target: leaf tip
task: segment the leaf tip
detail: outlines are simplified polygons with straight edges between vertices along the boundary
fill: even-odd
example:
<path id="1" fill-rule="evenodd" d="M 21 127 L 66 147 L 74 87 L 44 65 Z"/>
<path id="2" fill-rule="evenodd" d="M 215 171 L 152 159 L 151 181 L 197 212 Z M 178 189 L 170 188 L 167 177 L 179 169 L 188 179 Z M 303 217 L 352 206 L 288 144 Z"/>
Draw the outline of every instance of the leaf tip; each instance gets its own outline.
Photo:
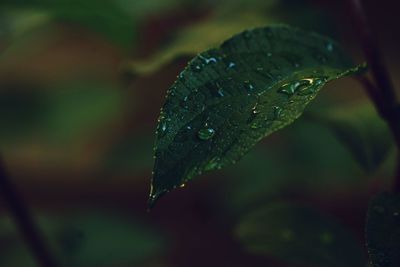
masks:
<path id="1" fill-rule="evenodd" d="M 153 185 L 151 185 L 150 193 L 149 196 L 147 204 L 147 211 L 150 212 L 154 207 L 157 202 L 161 197 L 163 195 L 168 191 L 157 191 L 155 190 Z"/>

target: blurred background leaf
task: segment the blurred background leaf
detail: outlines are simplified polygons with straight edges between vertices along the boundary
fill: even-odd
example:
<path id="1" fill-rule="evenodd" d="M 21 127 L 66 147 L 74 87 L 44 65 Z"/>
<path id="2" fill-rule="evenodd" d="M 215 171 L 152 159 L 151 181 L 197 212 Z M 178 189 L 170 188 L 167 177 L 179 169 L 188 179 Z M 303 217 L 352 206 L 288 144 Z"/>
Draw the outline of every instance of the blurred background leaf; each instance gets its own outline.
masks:
<path id="1" fill-rule="evenodd" d="M 384 120 L 380 117 L 372 104 L 368 102 L 354 103 L 348 106 L 339 106 L 327 111 L 322 110 L 314 114 L 308 114 L 315 120 L 329 128 L 335 135 L 349 150 L 357 162 L 368 172 L 372 172 L 376 170 L 385 159 L 389 151 L 393 146 L 393 139 L 389 129 Z"/>
<path id="2" fill-rule="evenodd" d="M 294 205 L 286 203 L 269 203 L 245 216 L 236 229 L 236 235 L 250 253 L 271 255 L 283 261 L 306 266 L 347 267 L 360 267 L 365 266 L 365 260 L 362 246 L 352 236 L 351 232 L 347 230 L 341 225 L 335 222 L 333 218 L 321 214 L 313 209 L 299 205 Z"/>
<path id="3" fill-rule="evenodd" d="M 299 3 L 293 2 L 289 4 L 285 1 L 269 0 L 271 1 L 254 1 L 232 0 L 230 1 L 216 1 L 212 3 L 215 5 L 213 12 L 206 19 L 190 25 L 174 33 L 171 39 L 166 42 L 159 50 L 148 58 L 134 60 L 125 64 L 124 69 L 129 72 L 139 75 L 148 75 L 158 70 L 174 60 L 179 58 L 186 57 L 190 58 L 199 53 L 211 48 L 219 46 L 223 41 L 244 30 L 262 26 L 266 26 L 275 23 L 286 23 L 307 29 L 322 32 L 327 32 L 333 28 L 330 25 L 329 18 L 320 14 L 317 10 L 308 8 L 304 3 Z M 328 33 L 332 36 L 332 30 Z M 319 21 L 318 25 L 314 21 Z"/>
<path id="4" fill-rule="evenodd" d="M 229 176 L 230 187 L 226 188 L 225 199 L 228 206 L 234 211 L 246 210 L 259 203 L 264 203 L 285 194 L 312 194 L 329 191 L 340 191 L 344 188 L 358 188 L 366 181 L 361 178 L 361 171 L 352 159 L 351 155 L 341 143 L 335 137 L 330 130 L 305 118 L 301 118 L 276 136 L 271 136 L 272 141 L 267 140 L 257 147 L 239 162 L 236 167 L 228 167 L 227 172 Z"/>
<path id="5" fill-rule="evenodd" d="M 160 232 L 153 229 L 149 226 L 139 222 L 132 218 L 125 216 L 121 216 L 115 213 L 96 212 L 92 210 L 89 213 L 85 212 L 64 213 L 61 215 L 46 215 L 40 216 L 38 221 L 52 246 L 56 252 L 63 266 L 85 267 L 94 266 L 104 267 L 109 266 L 130 266 L 138 264 L 150 263 L 153 261 L 152 257 L 159 256 L 165 245 L 165 241 Z M 2 244 L 7 240 L 8 246 L 2 249 L 3 256 L 0 259 L 1 266 L 18 267 L 16 266 L 32 267 L 36 266 L 30 255 L 26 249 L 10 220 L 6 217 L 2 217 L 0 223 L 0 239 Z"/>
<path id="6" fill-rule="evenodd" d="M 34 136 L 39 139 L 49 142 L 70 142 L 83 135 L 95 134 L 99 130 L 117 117 L 121 115 L 121 110 L 123 106 L 121 91 L 113 86 L 103 83 L 77 82 L 69 84 L 68 83 L 57 85 L 51 88 L 26 88 L 26 85 L 8 84 L 2 86 L 2 96 L 0 99 L 0 123 L 3 130 L 1 133 L 2 144 L 8 143 L 11 139 L 15 142 L 32 138 Z"/>

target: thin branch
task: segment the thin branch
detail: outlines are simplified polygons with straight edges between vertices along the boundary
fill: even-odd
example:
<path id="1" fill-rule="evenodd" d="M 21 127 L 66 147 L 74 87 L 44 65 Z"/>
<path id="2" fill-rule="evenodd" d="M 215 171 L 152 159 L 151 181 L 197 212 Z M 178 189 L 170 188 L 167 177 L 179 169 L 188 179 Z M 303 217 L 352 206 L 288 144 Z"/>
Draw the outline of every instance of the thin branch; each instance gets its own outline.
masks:
<path id="1" fill-rule="evenodd" d="M 400 106 L 397 101 L 395 90 L 391 81 L 390 76 L 377 45 L 377 40 L 369 25 L 365 11 L 360 0 L 350 0 L 350 6 L 353 13 L 363 47 L 364 53 L 371 70 L 376 86 L 365 77 L 359 79 L 363 84 L 369 96 L 383 119 L 385 119 L 394 137 L 398 150 L 398 156 L 396 169 L 394 190 L 400 193 Z"/>
<path id="2" fill-rule="evenodd" d="M 362 42 L 364 53 L 366 57 L 373 76 L 376 83 L 381 92 L 383 97 L 390 108 L 396 105 L 396 96 L 394 88 L 387 68 L 383 61 L 383 58 L 378 47 L 377 39 L 375 35 L 372 31 L 370 26 L 364 9 L 362 4 L 360 0 L 351 0 L 350 2 L 356 22 L 356 26 L 358 30 L 360 38 Z"/>
<path id="3" fill-rule="evenodd" d="M 32 215 L 22 198 L 19 194 L 16 187 L 9 178 L 5 169 L 2 159 L 0 157 L 0 196 L 2 196 L 19 231 L 37 262 L 40 267 L 57 267 L 55 259 L 52 255 L 49 248 L 46 243 L 44 238 L 35 223 Z"/>

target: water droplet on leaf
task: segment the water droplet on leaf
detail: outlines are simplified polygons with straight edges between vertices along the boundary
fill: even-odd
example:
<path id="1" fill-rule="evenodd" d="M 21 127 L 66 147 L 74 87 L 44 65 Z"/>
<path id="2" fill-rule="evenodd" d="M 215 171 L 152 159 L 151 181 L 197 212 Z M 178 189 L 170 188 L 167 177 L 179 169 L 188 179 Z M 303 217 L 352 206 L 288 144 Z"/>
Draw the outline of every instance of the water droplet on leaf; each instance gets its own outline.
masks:
<path id="1" fill-rule="evenodd" d="M 199 130 L 198 135 L 199 139 L 203 140 L 207 140 L 211 139 L 214 135 L 215 134 L 215 130 L 211 128 L 207 127 L 208 128 L 203 128 Z"/>
<path id="2" fill-rule="evenodd" d="M 218 59 L 217 61 L 217 58 L 213 57 L 209 57 L 209 58 L 202 56 L 204 55 L 199 55 L 199 56 L 204 62 L 204 63 L 208 65 L 209 64 L 213 63 L 217 63 Z"/>
<path id="3" fill-rule="evenodd" d="M 274 115 L 274 119 L 276 119 L 280 118 L 283 114 L 283 110 L 282 108 L 278 106 L 274 106 L 273 109 Z"/>
<path id="4" fill-rule="evenodd" d="M 254 85 L 253 84 L 252 85 L 250 81 L 246 80 L 245 82 L 244 80 L 244 85 L 246 89 L 251 90 L 253 90 L 254 89 Z"/>
<path id="5" fill-rule="evenodd" d="M 164 136 L 167 132 L 167 123 L 164 119 L 162 122 L 160 122 L 159 132 L 160 136 Z"/>
<path id="6" fill-rule="evenodd" d="M 236 64 L 233 62 L 229 62 L 227 68 L 230 69 L 235 68 Z"/>
<path id="7" fill-rule="evenodd" d="M 202 66 L 200 65 L 192 65 L 191 70 L 192 68 L 192 71 L 196 72 L 200 72 L 202 70 Z"/>

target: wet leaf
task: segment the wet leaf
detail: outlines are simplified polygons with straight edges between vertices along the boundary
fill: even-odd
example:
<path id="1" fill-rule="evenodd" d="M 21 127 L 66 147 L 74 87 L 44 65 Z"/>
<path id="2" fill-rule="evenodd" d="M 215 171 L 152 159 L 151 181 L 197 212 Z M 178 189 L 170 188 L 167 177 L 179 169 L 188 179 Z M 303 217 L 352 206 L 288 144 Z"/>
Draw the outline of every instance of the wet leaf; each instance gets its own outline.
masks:
<path id="1" fill-rule="evenodd" d="M 350 106 L 344 106 L 316 114 L 310 114 L 310 116 L 329 128 L 335 135 L 349 150 L 355 159 L 366 172 L 374 172 L 383 162 L 386 158 L 393 144 L 393 140 L 386 123 L 380 117 L 371 103 L 363 103 L 359 104 L 355 103 Z"/>
<path id="2" fill-rule="evenodd" d="M 219 48 L 206 51 L 193 59 L 168 91 L 167 99 L 160 114 L 155 145 L 155 161 L 150 204 L 154 203 L 162 194 L 182 185 L 196 175 L 208 170 L 218 169 L 226 165 L 235 163 L 239 159 L 262 138 L 288 125 L 300 116 L 307 105 L 326 82 L 354 73 L 359 68 L 352 68 L 351 62 L 336 43 L 325 37 L 284 26 L 274 26 L 245 31 L 224 42 Z"/>
<path id="3" fill-rule="evenodd" d="M 371 200 L 369 207 L 367 216 L 366 235 L 368 252 L 370 257 L 371 265 L 374 267 L 395 267 L 400 266 L 400 195 L 398 194 L 382 193 Z"/>
<path id="4" fill-rule="evenodd" d="M 365 259 L 361 244 L 358 243 L 347 229 L 332 218 L 306 206 L 295 205 L 281 202 L 282 203 L 272 203 L 246 215 L 236 228 L 235 232 L 237 237 L 243 244 L 248 251 L 255 254 L 268 255 L 289 263 L 307 266 L 342 267 L 361 267 L 365 266 Z"/>

